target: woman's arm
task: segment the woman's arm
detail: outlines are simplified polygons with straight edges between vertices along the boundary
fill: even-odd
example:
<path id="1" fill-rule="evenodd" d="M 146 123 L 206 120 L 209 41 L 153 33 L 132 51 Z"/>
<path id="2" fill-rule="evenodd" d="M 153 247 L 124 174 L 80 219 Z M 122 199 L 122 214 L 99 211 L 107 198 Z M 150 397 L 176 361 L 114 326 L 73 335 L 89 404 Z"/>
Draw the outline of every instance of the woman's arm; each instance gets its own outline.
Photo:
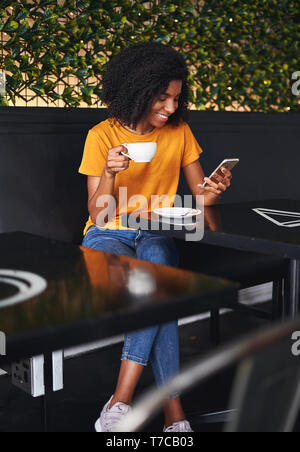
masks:
<path id="1" fill-rule="evenodd" d="M 129 159 L 121 154 L 121 152 L 127 152 L 126 148 L 121 145 L 109 150 L 106 164 L 101 177 L 88 176 L 88 209 L 93 223 L 102 226 L 112 218 L 115 212 L 116 202 L 114 195 L 115 176 L 119 172 L 127 169 L 129 165 Z M 100 214 L 105 210 L 107 213 L 104 219 Z"/>
<path id="2" fill-rule="evenodd" d="M 189 187 L 194 197 L 197 195 L 204 195 L 204 206 L 211 206 L 217 204 L 220 197 L 227 189 L 231 185 L 231 181 L 232 177 L 231 172 L 224 168 L 222 168 L 223 176 L 217 176 L 218 180 L 218 183 L 215 183 L 208 178 L 204 178 L 204 173 L 200 164 L 198 160 L 183 168 L 183 173 Z M 203 184 L 206 180 L 207 184 L 204 188 Z"/>
<path id="3" fill-rule="evenodd" d="M 105 195 L 109 195 L 114 197 L 114 188 L 115 176 L 107 174 L 104 169 L 101 177 L 88 176 L 88 182 L 87 180 L 88 188 L 88 209 L 91 219 L 94 224 L 97 224 L 97 217 L 101 211 L 106 207 L 104 206 L 98 207 L 102 203 L 97 202 L 101 196 Z"/>

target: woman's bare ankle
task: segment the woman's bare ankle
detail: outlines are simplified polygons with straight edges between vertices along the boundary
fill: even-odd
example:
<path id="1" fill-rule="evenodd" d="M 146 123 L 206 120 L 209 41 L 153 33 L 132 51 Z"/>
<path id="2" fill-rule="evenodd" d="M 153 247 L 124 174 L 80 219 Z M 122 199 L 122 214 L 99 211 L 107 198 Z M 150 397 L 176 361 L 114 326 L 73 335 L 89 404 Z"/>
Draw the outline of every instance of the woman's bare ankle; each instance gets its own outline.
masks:
<path id="1" fill-rule="evenodd" d="M 124 403 L 127 405 L 131 405 L 131 399 L 127 397 L 119 397 L 114 395 L 110 402 L 109 407 L 110 410 L 115 404 L 119 402 Z"/>
<path id="2" fill-rule="evenodd" d="M 178 422 L 185 420 L 186 420 L 186 416 L 185 415 L 182 407 L 180 398 L 172 398 L 174 399 L 169 399 L 164 403 L 165 421 L 165 426 L 168 427 L 172 425 L 173 423 Z"/>
<path id="3" fill-rule="evenodd" d="M 117 385 L 112 399 L 110 403 L 109 408 L 111 408 L 115 403 L 122 402 L 130 406 L 135 389 L 135 388 L 145 367 L 143 365 L 130 361 L 124 360 L 121 362 L 121 366 Z"/>

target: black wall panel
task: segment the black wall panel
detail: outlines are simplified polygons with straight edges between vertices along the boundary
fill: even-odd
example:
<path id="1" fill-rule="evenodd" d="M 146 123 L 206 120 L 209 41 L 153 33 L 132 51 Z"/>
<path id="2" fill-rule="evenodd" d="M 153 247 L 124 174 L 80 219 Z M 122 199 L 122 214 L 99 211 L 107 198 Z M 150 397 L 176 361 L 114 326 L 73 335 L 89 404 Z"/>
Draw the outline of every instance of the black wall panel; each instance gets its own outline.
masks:
<path id="1" fill-rule="evenodd" d="M 222 203 L 233 202 L 259 200 L 271 198 L 283 198 L 300 199 L 300 179 L 299 175 L 300 159 L 300 115 L 285 113 L 272 114 L 254 113 L 212 112 L 191 112 L 189 123 L 197 139 L 203 150 L 200 160 L 205 172 L 208 176 L 223 159 L 236 157 L 240 158 L 240 163 L 233 171 L 232 187 L 223 195 Z"/>
<path id="2" fill-rule="evenodd" d="M 77 174 L 87 133 L 90 128 L 107 117 L 106 109 L 0 108 L 0 232 L 21 230 L 53 238 L 80 243 L 83 226 L 87 217 L 87 200 L 86 177 Z M 200 160 L 207 175 L 225 158 L 240 157 L 240 163 L 233 171 L 233 180 L 231 189 L 223 196 L 222 203 L 273 198 L 283 198 L 300 199 L 300 180 L 299 176 L 300 158 L 300 114 L 272 114 L 220 112 L 190 112 L 189 124 L 204 152 Z M 190 193 L 182 177 L 179 186 L 179 194 Z"/>

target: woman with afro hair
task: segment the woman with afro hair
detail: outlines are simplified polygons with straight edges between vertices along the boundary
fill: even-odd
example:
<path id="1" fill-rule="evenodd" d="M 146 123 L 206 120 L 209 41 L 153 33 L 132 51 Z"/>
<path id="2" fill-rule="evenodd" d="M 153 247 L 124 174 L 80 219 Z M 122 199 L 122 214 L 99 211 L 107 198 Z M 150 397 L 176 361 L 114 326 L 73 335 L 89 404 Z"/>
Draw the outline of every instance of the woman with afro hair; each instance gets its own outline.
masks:
<path id="1" fill-rule="evenodd" d="M 102 91 L 102 102 L 108 106 L 109 118 L 89 130 L 79 172 L 88 176 L 88 207 L 90 216 L 84 231 L 83 246 L 116 254 L 129 256 L 163 265 L 178 266 L 179 262 L 177 249 L 171 238 L 146 231 L 134 230 L 121 225 L 120 214 L 133 212 L 132 203 L 124 203 L 119 194 L 121 188 L 126 189 L 126 200 L 137 195 L 149 203 L 153 195 L 174 200 L 177 190 L 181 168 L 193 195 L 204 195 L 204 205 L 215 205 L 220 196 L 230 185 L 231 173 L 223 167 L 223 175 L 213 182 L 205 177 L 198 159 L 202 151 L 186 122 L 188 107 L 188 70 L 183 56 L 171 47 L 155 42 L 141 42 L 130 46 L 111 59 L 103 76 Z M 120 420 L 129 412 L 134 391 L 144 368 L 150 360 L 157 385 L 161 385 L 179 372 L 178 321 L 129 333 L 125 337 L 117 386 L 111 398 L 105 405 L 95 426 L 97 432 L 112 431 Z M 165 424 L 163 432 L 192 432 L 191 427 L 184 414 L 179 395 L 174 393 L 164 404 Z M 131 142 L 157 142 L 157 151 L 150 163 L 136 163 L 125 156 L 127 149 L 122 145 Z M 112 200 L 111 205 L 107 210 L 107 199 Z M 203 187 L 204 179 L 208 183 Z"/>

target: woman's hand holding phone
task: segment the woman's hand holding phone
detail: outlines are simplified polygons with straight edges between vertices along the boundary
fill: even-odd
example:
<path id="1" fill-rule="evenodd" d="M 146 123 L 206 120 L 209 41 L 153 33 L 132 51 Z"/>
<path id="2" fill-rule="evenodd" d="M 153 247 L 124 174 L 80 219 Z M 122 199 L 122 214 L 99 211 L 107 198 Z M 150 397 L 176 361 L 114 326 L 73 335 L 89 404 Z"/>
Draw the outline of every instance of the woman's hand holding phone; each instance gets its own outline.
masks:
<path id="1" fill-rule="evenodd" d="M 230 170 L 234 168 L 234 167 L 240 160 L 236 158 L 231 159 L 225 159 L 215 170 L 210 176 L 209 178 L 205 177 L 204 182 L 202 186 L 206 192 L 210 192 L 216 195 L 220 195 L 226 191 L 230 187 L 231 183 L 232 175 Z"/>
<path id="2" fill-rule="evenodd" d="M 232 176 L 231 171 L 230 171 L 224 167 L 221 167 L 220 169 L 209 178 L 205 176 L 204 180 L 205 186 L 203 183 L 203 185 L 205 192 L 209 192 L 217 195 L 221 195 L 223 193 L 230 187 L 231 183 Z"/>

